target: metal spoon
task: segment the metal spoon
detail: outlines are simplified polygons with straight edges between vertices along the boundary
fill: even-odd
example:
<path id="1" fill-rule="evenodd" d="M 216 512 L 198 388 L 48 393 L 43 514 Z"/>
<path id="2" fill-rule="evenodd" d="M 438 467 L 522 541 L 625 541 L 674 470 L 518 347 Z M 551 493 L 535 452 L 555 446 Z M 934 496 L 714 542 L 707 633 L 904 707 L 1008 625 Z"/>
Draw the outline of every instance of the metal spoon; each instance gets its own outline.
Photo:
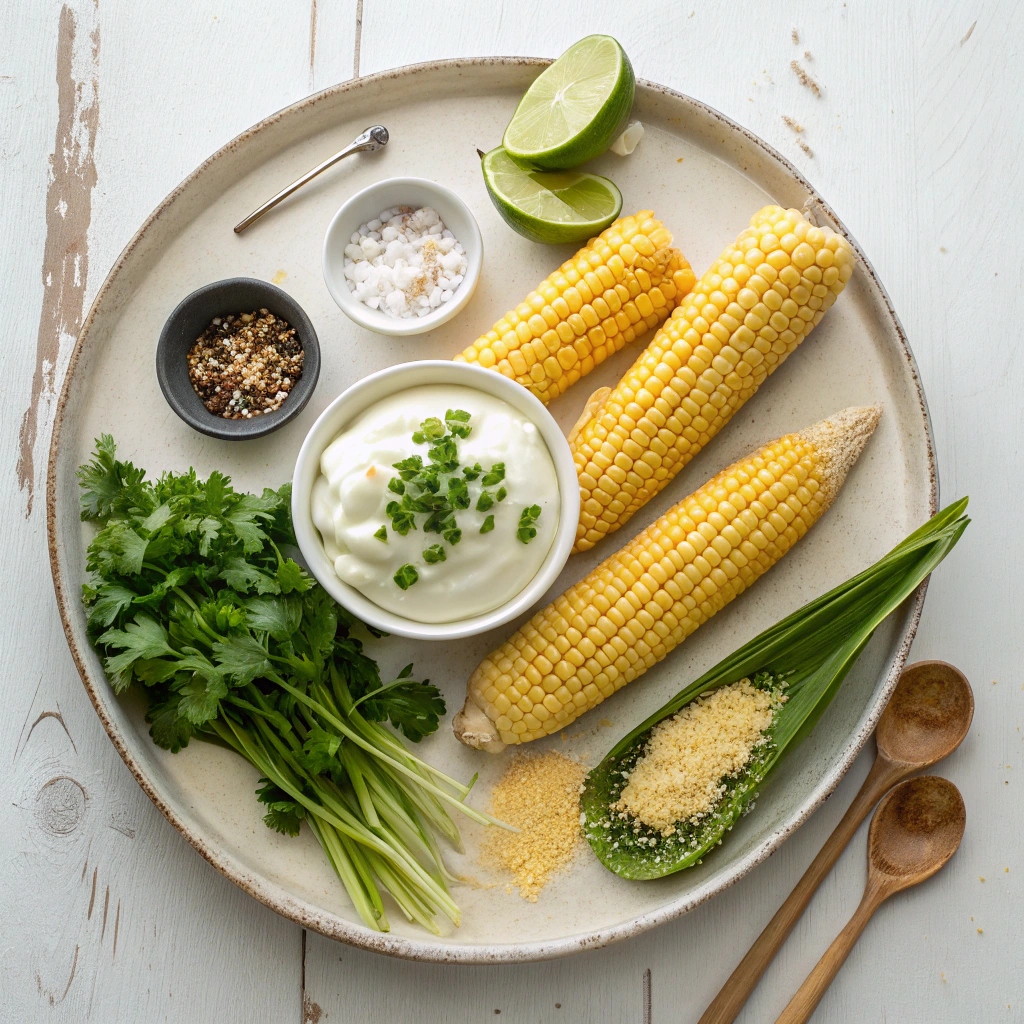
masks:
<path id="1" fill-rule="evenodd" d="M 349 145 L 320 164 L 286 187 L 240 222 L 234 228 L 234 233 L 240 233 L 286 198 L 325 170 L 349 155 L 359 152 L 374 152 L 384 147 L 389 142 L 389 133 L 386 127 L 378 124 L 368 128 Z"/>
<path id="2" fill-rule="evenodd" d="M 891 895 L 924 881 L 946 864 L 960 845 L 966 825 L 965 805 L 957 788 L 948 780 L 935 776 L 921 776 L 901 783 L 883 798 L 871 822 L 868 847 L 868 876 L 863 898 L 854 914 L 778 1018 L 775 1024 L 806 1024 L 874 912 Z"/>
<path id="3" fill-rule="evenodd" d="M 877 746 L 876 760 L 852 804 L 805 873 L 702 1016 L 698 1024 L 732 1024 L 814 894 L 876 802 L 896 783 L 917 771 L 932 766 L 953 752 L 967 734 L 973 717 L 974 703 L 972 689 L 962 672 L 943 661 L 922 661 L 905 668 L 874 732 Z"/>

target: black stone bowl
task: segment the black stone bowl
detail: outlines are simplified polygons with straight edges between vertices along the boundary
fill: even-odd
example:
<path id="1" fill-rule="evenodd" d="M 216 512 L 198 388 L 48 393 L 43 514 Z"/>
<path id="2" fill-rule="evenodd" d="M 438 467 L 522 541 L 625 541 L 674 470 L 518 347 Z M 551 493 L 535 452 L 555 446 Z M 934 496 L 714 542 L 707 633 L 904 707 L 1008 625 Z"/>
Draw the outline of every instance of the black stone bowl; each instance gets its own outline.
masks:
<path id="1" fill-rule="evenodd" d="M 206 285 L 188 295 L 173 311 L 162 329 L 157 348 L 156 366 L 159 385 L 169 405 L 188 425 L 207 435 L 228 440 L 248 440 L 268 434 L 294 419 L 307 404 L 316 386 L 320 369 L 320 349 L 313 325 L 299 304 L 280 288 L 258 279 L 232 278 Z M 278 410 L 248 419 L 225 419 L 209 412 L 194 389 L 188 375 L 187 355 L 198 338 L 215 317 L 250 312 L 265 308 L 295 329 L 304 351 L 303 373 Z"/>

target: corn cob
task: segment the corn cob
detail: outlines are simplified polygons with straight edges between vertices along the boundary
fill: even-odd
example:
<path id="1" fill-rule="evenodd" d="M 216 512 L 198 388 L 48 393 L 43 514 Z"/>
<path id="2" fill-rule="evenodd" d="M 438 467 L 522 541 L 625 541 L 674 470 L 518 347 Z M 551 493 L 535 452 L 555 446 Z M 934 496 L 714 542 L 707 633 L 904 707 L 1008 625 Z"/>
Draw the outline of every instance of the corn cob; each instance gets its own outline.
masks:
<path id="1" fill-rule="evenodd" d="M 556 732 L 650 668 L 778 561 L 828 508 L 878 422 L 880 407 L 849 408 L 813 426 L 778 439 L 721 472 L 663 516 L 534 617 L 509 640 L 481 662 L 469 680 L 465 705 L 453 723 L 456 736 L 468 745 L 493 752 Z"/>
<path id="2" fill-rule="evenodd" d="M 578 431 L 571 445 L 581 487 L 581 511 L 575 550 L 586 550 L 619 527 L 674 478 L 799 344 L 840 294 L 854 269 L 850 244 L 838 234 L 812 226 L 800 212 L 769 205 L 753 216 L 750 228 L 739 235 L 675 310 L 632 367 Z"/>
<path id="3" fill-rule="evenodd" d="M 693 286 L 696 277 L 680 251 L 671 246 L 672 235 L 648 210 L 620 218 L 551 275 L 456 359 L 499 371 L 530 390 L 547 403 L 611 355 L 664 321 L 674 306 Z"/>

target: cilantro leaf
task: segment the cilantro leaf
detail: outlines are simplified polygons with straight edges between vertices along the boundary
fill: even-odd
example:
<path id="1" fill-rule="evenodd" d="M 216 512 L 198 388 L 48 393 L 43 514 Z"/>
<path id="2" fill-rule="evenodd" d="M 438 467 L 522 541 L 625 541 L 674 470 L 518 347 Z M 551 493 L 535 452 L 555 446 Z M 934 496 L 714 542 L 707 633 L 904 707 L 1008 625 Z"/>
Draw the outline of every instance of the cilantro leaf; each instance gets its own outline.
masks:
<path id="1" fill-rule="evenodd" d="M 487 516 L 481 526 L 479 531 L 482 535 L 493 531 L 495 525 L 494 514 Z"/>
<path id="2" fill-rule="evenodd" d="M 443 531 L 443 537 L 450 545 L 455 546 L 460 542 L 462 535 L 462 530 L 456 527 L 452 527 Z"/>
<path id="3" fill-rule="evenodd" d="M 151 535 L 155 533 L 168 523 L 173 516 L 173 512 L 169 503 L 165 502 L 159 506 L 149 515 L 139 523 L 139 528 L 145 531 Z"/>
<path id="4" fill-rule="evenodd" d="M 257 800 L 268 808 L 263 820 L 267 826 L 283 834 L 294 836 L 299 835 L 301 822 L 306 816 L 306 810 L 302 805 L 294 801 L 282 790 L 265 778 L 260 778 L 261 788 L 256 790 Z"/>
<path id="5" fill-rule="evenodd" d="M 133 667 L 134 675 L 145 685 L 150 686 L 170 680 L 181 667 L 178 661 L 170 661 L 162 659 L 139 659 Z"/>
<path id="6" fill-rule="evenodd" d="M 468 509 L 470 504 L 470 499 L 467 482 L 462 478 L 453 476 L 448 479 L 448 502 L 453 509 Z"/>
<path id="7" fill-rule="evenodd" d="M 404 481 L 408 481 L 414 478 L 423 468 L 423 464 L 421 456 L 417 455 L 413 455 L 409 457 L 393 464 L 393 468 L 399 470 L 400 477 Z"/>
<path id="8" fill-rule="evenodd" d="M 435 417 L 430 417 L 422 422 L 419 430 L 412 435 L 413 442 L 417 444 L 422 444 L 443 437 L 445 433 L 445 427 L 441 420 Z"/>
<path id="9" fill-rule="evenodd" d="M 386 526 L 383 525 L 372 535 L 377 539 L 383 542 L 387 543 L 387 531 Z"/>
<path id="10" fill-rule="evenodd" d="M 262 496 L 247 494 L 241 496 L 234 508 L 225 518 L 243 544 L 243 549 L 246 554 L 252 554 L 261 550 L 267 535 L 262 526 L 273 518 L 272 513 L 279 503 L 279 496 L 273 491 L 265 490 Z"/>
<path id="11" fill-rule="evenodd" d="M 123 463 L 116 460 L 116 446 L 111 435 L 104 434 L 96 440 L 93 460 L 81 466 L 77 472 L 81 492 L 80 503 L 82 520 L 105 520 L 116 514 L 123 514 L 132 508 L 148 510 L 153 504 L 144 483 L 145 471 L 136 468 L 130 463 Z"/>
<path id="12" fill-rule="evenodd" d="M 463 410 L 449 410 L 445 414 L 445 422 L 449 431 L 452 435 L 463 439 L 468 438 L 473 428 L 468 425 L 471 418 L 470 414 Z"/>
<path id="13" fill-rule="evenodd" d="M 411 529 L 416 529 L 414 510 L 406 507 L 395 500 L 387 504 L 385 511 L 391 520 L 393 530 L 401 536 L 406 536 Z"/>
<path id="14" fill-rule="evenodd" d="M 438 689 L 427 681 L 419 682 L 400 676 L 397 680 L 366 696 L 360 703 L 360 709 L 364 717 L 374 721 L 388 720 L 411 740 L 417 742 L 437 729 L 439 720 L 446 712 L 445 702 Z"/>
<path id="15" fill-rule="evenodd" d="M 467 481 L 474 481 L 484 472 L 479 462 L 472 467 L 463 467 L 462 473 Z"/>
<path id="16" fill-rule="evenodd" d="M 407 563 L 399 568 L 394 575 L 393 580 L 403 591 L 408 589 L 418 581 L 419 577 L 418 570 L 411 564 Z"/>
<path id="17" fill-rule="evenodd" d="M 341 744 L 341 737 L 314 725 L 310 730 L 302 747 L 301 753 L 296 755 L 301 764 L 313 775 L 323 774 L 335 766 L 335 756 Z"/>
<path id="18" fill-rule="evenodd" d="M 418 488 L 431 494 L 437 494 L 440 489 L 440 473 L 438 467 L 433 465 L 425 468 L 413 479 Z"/>
<path id="19" fill-rule="evenodd" d="M 496 499 L 499 503 L 503 501 L 507 495 L 507 491 L 505 487 L 501 486 L 496 493 Z"/>
<path id="20" fill-rule="evenodd" d="M 489 490 L 483 490 L 478 499 L 475 506 L 476 511 L 485 512 L 489 510 L 494 504 L 494 496 Z"/>
<path id="21" fill-rule="evenodd" d="M 392 492 L 401 495 L 405 493 L 405 482 L 399 477 L 394 477 L 389 480 L 388 489 Z"/>
<path id="22" fill-rule="evenodd" d="M 450 436 L 444 436 L 439 439 L 436 444 L 428 450 L 428 457 L 441 473 L 451 473 L 458 469 L 458 457 L 457 446 L 454 438 Z"/>
<path id="23" fill-rule="evenodd" d="M 105 667 L 114 684 L 115 692 L 121 693 L 130 682 L 132 665 L 141 658 L 154 658 L 175 653 L 169 645 L 169 638 L 166 630 L 157 620 L 142 612 L 134 617 L 134 621 L 126 624 L 123 630 L 109 629 L 98 638 L 99 643 L 123 652 L 105 659 Z"/>
<path id="24" fill-rule="evenodd" d="M 422 528 L 425 533 L 443 533 L 454 528 L 456 524 L 453 512 L 445 504 L 445 506 L 430 513 Z"/>
<path id="25" fill-rule="evenodd" d="M 91 627 L 107 627 L 116 619 L 121 612 L 129 608 L 138 595 L 120 583 L 104 581 L 94 589 L 90 597 L 86 602 L 89 606 L 88 623 Z"/>
<path id="26" fill-rule="evenodd" d="M 538 520 L 541 514 L 541 509 L 539 505 L 534 505 L 526 507 L 522 510 L 517 529 L 517 536 L 520 541 L 525 544 L 529 543 L 537 534 L 537 530 L 533 524 Z"/>
<path id="27" fill-rule="evenodd" d="M 309 577 L 297 562 L 289 558 L 283 558 L 279 564 L 276 573 L 276 578 L 282 593 L 289 594 L 295 592 L 300 593 L 309 589 L 313 584 Z"/>
<path id="28" fill-rule="evenodd" d="M 505 477 L 505 466 L 503 462 L 494 463 L 489 472 L 483 476 L 482 483 L 484 487 L 488 487 L 493 486 L 501 482 Z"/>
<path id="29" fill-rule="evenodd" d="M 248 599 L 244 605 L 248 624 L 252 629 L 268 633 L 277 640 L 286 640 L 297 631 L 301 623 L 303 609 L 301 599 L 297 594 L 287 596 L 259 596 Z"/>
<path id="30" fill-rule="evenodd" d="M 180 689 L 181 697 L 178 704 L 178 713 L 193 725 L 200 725 L 217 717 L 220 710 L 220 701 L 228 692 L 226 683 L 219 677 L 205 678 L 196 672 Z"/>
<path id="31" fill-rule="evenodd" d="M 173 753 L 177 753 L 187 745 L 193 734 L 193 724 L 186 718 L 181 717 L 178 711 L 178 698 L 161 703 L 153 704 L 147 709 L 145 719 L 150 725 L 150 734 L 156 745 Z"/>
<path id="32" fill-rule="evenodd" d="M 121 520 L 113 520 L 96 536 L 90 546 L 87 567 L 92 571 L 104 574 L 117 574 L 125 576 L 134 576 L 140 573 L 149 541 Z"/>
<path id="33" fill-rule="evenodd" d="M 446 553 L 442 544 L 435 544 L 421 552 L 425 562 L 429 564 L 434 564 L 446 561 Z"/>
<path id="34" fill-rule="evenodd" d="M 338 630 L 338 614 L 342 611 L 321 588 L 316 588 L 305 598 L 303 617 L 300 631 L 310 654 L 315 662 L 322 663 L 334 648 L 336 634 Z"/>
<path id="35" fill-rule="evenodd" d="M 236 556 L 227 559 L 224 567 L 219 576 L 233 589 L 243 594 L 248 593 L 251 588 L 255 587 L 257 594 L 276 594 L 281 592 L 281 585 L 276 579 L 256 566 L 242 558 Z"/>
<path id="36" fill-rule="evenodd" d="M 266 650 L 255 638 L 248 634 L 228 636 L 224 641 L 213 643 L 213 656 L 217 666 L 222 672 L 242 684 L 247 683 L 271 670 L 271 664 Z"/>

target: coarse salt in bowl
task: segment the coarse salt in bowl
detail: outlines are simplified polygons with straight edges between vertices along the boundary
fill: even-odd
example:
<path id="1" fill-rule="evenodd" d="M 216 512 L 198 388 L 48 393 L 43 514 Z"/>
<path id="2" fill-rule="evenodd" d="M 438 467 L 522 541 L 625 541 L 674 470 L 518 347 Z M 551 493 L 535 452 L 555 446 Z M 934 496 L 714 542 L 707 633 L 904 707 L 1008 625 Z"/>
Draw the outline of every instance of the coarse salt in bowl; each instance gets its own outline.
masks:
<path id="1" fill-rule="evenodd" d="M 330 223 L 324 241 L 322 262 L 325 282 L 336 303 L 354 322 L 377 333 L 393 336 L 408 336 L 426 332 L 450 320 L 468 304 L 478 284 L 483 255 L 482 239 L 476 220 L 466 204 L 452 191 L 425 178 L 390 178 L 365 188 L 342 205 Z M 424 278 L 414 263 L 423 259 L 423 241 L 430 234 L 431 261 L 436 260 L 442 273 L 456 284 L 435 294 L 436 285 L 421 287 Z M 384 211 L 403 217 L 399 228 L 406 240 L 395 236 L 379 218 Z M 422 315 L 411 315 L 410 301 L 417 303 L 424 296 L 431 310 Z M 359 295 L 372 299 L 375 291 L 379 300 L 375 309 Z M 434 213 L 448 234 L 439 233 Z M 364 259 L 357 260 L 355 246 L 360 245 Z M 366 240 L 361 243 L 354 240 L 361 234 Z"/>

